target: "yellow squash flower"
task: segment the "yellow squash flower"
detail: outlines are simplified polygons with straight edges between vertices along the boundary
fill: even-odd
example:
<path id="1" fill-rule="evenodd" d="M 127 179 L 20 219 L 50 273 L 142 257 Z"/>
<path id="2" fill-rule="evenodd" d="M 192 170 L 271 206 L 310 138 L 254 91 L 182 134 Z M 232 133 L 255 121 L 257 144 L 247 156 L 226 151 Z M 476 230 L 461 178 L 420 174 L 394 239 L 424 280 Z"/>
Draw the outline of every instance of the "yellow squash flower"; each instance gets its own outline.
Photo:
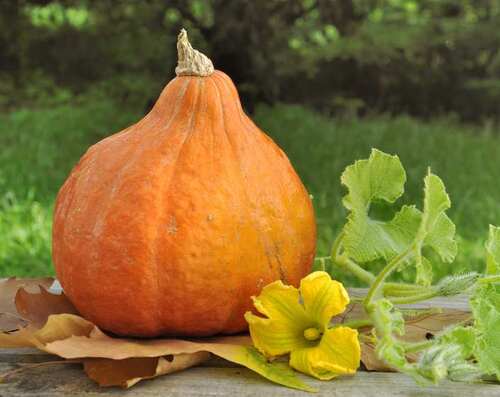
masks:
<path id="1" fill-rule="evenodd" d="M 329 327 L 332 317 L 343 312 L 349 302 L 349 296 L 341 283 L 331 279 L 327 272 L 317 271 L 302 279 L 299 289 L 283 284 L 280 280 L 265 286 L 258 297 L 253 297 L 254 306 L 265 318 L 248 312 L 244 315 L 249 325 L 251 337 L 256 348 L 267 357 L 272 357 L 290 353 L 290 366 L 299 371 L 323 380 L 328 380 L 340 375 L 355 373 L 360 361 L 360 348 L 357 331 L 348 327 L 340 326 Z"/>

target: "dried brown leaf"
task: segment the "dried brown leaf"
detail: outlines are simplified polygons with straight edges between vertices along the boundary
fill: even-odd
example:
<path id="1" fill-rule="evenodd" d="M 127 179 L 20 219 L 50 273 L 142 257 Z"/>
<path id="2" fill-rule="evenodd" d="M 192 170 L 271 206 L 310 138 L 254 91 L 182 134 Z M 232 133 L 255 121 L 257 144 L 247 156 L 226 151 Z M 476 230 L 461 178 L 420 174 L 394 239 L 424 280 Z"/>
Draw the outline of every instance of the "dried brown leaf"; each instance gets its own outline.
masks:
<path id="1" fill-rule="evenodd" d="M 43 326 L 46 322 L 49 316 L 53 314 L 78 314 L 76 309 L 63 293 L 59 294 L 55 294 L 48 292 L 44 286 L 40 285 L 39 292 L 29 292 L 23 287 L 19 288 L 15 297 L 15 303 L 18 313 L 25 319 L 29 321 L 33 325 L 37 327 Z"/>
<path id="2" fill-rule="evenodd" d="M 41 278 L 23 279 L 11 278 L 0 280 L 0 331 L 5 332 L 12 331 L 26 325 L 27 323 L 19 314 L 16 309 L 15 298 L 17 291 L 22 287 L 26 288 L 27 291 L 37 290 L 39 285 L 49 288 L 55 279 L 48 277 L 46 278 Z"/>
<path id="3" fill-rule="evenodd" d="M 454 324 L 465 322 L 471 318 L 471 312 L 453 309 L 443 309 L 438 312 L 429 312 L 406 319 L 405 335 L 403 337 L 404 340 L 413 342 L 428 338 L 431 338 L 446 328 Z"/>
<path id="4" fill-rule="evenodd" d="M 226 337 L 199 339 L 195 341 L 176 339 L 137 339 L 115 338 L 109 336 L 95 327 L 89 335 L 79 336 L 75 335 L 65 339 L 56 340 L 50 343 L 45 346 L 46 351 L 68 359 L 89 357 L 104 358 L 108 358 L 118 360 L 135 357 L 157 357 L 171 355 L 194 353 L 200 351 L 210 351 L 215 350 L 220 353 L 226 350 L 230 350 L 232 345 L 240 345 L 251 346 L 252 344 L 250 337 L 246 336 Z"/>
<path id="5" fill-rule="evenodd" d="M 14 332 L 8 333 L 0 333 L 0 347 L 35 347 L 48 352 L 46 346 L 48 343 L 69 338 L 76 335 L 78 336 L 89 335 L 95 326 L 90 322 L 78 316 L 71 314 L 61 314 L 57 315 L 50 315 L 45 325 L 41 328 L 35 326 L 31 324 Z"/>
<path id="6" fill-rule="evenodd" d="M 387 365 L 384 361 L 379 359 L 375 351 L 375 347 L 372 343 L 361 342 L 361 360 L 364 366 L 368 371 L 386 372 L 396 372 L 393 368 Z M 408 354 L 407 357 L 410 362 L 415 361 L 419 355 L 415 354 Z"/>
<path id="7" fill-rule="evenodd" d="M 13 325 L 20 314 L 30 321 L 29 325 L 9 334 L 0 334 L 0 347 L 32 346 L 67 359 L 83 358 L 85 365 L 85 372 L 100 385 L 129 387 L 141 380 L 180 370 L 197 364 L 207 358 L 210 352 L 228 360 L 245 365 L 266 376 L 266 370 L 252 353 L 252 342 L 248 336 L 212 338 L 195 340 L 163 339 L 151 339 L 147 340 L 116 338 L 111 337 L 101 331 L 90 322 L 76 315 L 76 310 L 63 294 L 57 295 L 50 293 L 45 286 L 52 283 L 49 278 L 38 290 L 33 292 L 34 286 L 41 280 L 9 280 L 0 285 L 0 295 L 3 290 L 11 296 L 11 303 L 2 296 L 4 307 L 12 311 L 15 291 L 17 291 L 15 302 L 17 309 L 13 315 Z M 406 332 L 402 339 L 409 341 L 421 340 L 432 336 L 453 324 L 466 321 L 471 317 L 468 311 L 445 309 L 439 312 L 425 311 L 406 316 Z M 368 370 L 385 371 L 393 371 L 385 363 L 377 358 L 373 344 L 362 342 L 362 362 Z M 361 304 L 356 303 L 349 306 L 345 312 L 335 322 L 346 322 L 366 317 Z M 370 328 L 360 329 L 366 334 L 370 332 Z M 0 324 L 3 317 L 10 314 L 0 314 Z M 31 291 L 19 287 L 27 285 Z M 172 362 L 164 357 L 174 357 Z M 267 376 L 274 376 L 271 372 L 267 372 Z M 408 359 L 416 359 L 415 355 Z"/>
<path id="8" fill-rule="evenodd" d="M 361 360 L 364 366 L 368 371 L 389 372 L 395 371 L 384 362 L 377 357 L 374 346 L 373 344 L 362 342 L 361 345 Z"/>
<path id="9" fill-rule="evenodd" d="M 157 357 L 140 357 L 117 360 L 102 358 L 92 358 L 84 360 L 84 369 L 89 377 L 103 387 L 118 386 L 125 388 L 129 388 L 144 379 L 148 379 L 182 370 L 197 365 L 210 358 L 210 353 L 202 351 L 190 354 L 180 354 L 175 356 Z"/>
<path id="10" fill-rule="evenodd" d="M 193 341 L 174 339 L 154 339 L 148 340 L 113 338 L 101 332 L 98 328 L 94 328 L 89 336 L 75 336 L 62 340 L 57 340 L 45 345 L 45 351 L 67 358 L 77 357 L 82 358 L 86 357 L 105 358 L 116 360 L 125 360 L 135 357 L 159 357 L 171 355 L 175 357 L 180 356 L 185 357 L 179 363 L 179 370 L 184 365 L 189 365 L 199 357 L 199 352 L 209 352 L 227 360 L 244 366 L 277 383 L 301 390 L 308 391 L 316 390 L 303 383 L 289 367 L 269 362 L 252 346 L 251 339 L 247 336 L 224 337 L 192 340 Z M 166 367 L 169 373 L 177 367 Z"/>
<path id="11" fill-rule="evenodd" d="M 152 375 L 144 374 L 130 378 L 128 371 L 135 372 L 134 367 L 118 367 L 116 375 L 112 370 L 113 366 L 108 361 L 107 368 L 104 362 L 96 361 L 88 365 L 88 370 L 97 381 L 103 384 L 118 384 L 127 387 L 142 379 L 178 370 L 195 364 L 209 352 L 227 360 L 244 366 L 279 384 L 305 391 L 315 390 L 300 380 L 290 368 L 269 362 L 252 346 L 249 336 L 222 337 L 192 340 L 166 339 L 135 339 L 111 338 L 85 319 L 71 314 L 58 314 L 49 316 L 47 323 L 40 329 L 32 325 L 10 334 L 0 334 L 0 347 L 32 346 L 64 358 L 79 358 L 83 359 L 94 358 L 114 360 L 125 360 L 144 357 L 156 358 L 170 355 L 179 357 L 172 366 L 159 359 L 156 372 Z M 96 367 L 99 363 L 109 370 L 107 374 L 98 375 Z"/>
<path id="12" fill-rule="evenodd" d="M 9 313 L 0 313 L 0 332 L 11 332 L 16 330 L 27 325 L 28 321 L 22 318 L 18 315 Z"/>

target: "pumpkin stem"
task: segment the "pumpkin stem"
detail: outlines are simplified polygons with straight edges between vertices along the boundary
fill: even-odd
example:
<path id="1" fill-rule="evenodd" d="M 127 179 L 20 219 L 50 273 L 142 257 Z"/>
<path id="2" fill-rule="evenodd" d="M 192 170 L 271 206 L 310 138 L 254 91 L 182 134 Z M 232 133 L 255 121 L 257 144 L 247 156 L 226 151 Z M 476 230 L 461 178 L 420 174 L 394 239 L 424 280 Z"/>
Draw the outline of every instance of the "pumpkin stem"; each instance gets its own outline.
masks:
<path id="1" fill-rule="evenodd" d="M 211 60 L 206 56 L 192 47 L 188 39 L 186 30 L 182 28 L 177 40 L 178 60 L 178 64 L 175 70 L 177 76 L 209 76 L 215 71 Z"/>

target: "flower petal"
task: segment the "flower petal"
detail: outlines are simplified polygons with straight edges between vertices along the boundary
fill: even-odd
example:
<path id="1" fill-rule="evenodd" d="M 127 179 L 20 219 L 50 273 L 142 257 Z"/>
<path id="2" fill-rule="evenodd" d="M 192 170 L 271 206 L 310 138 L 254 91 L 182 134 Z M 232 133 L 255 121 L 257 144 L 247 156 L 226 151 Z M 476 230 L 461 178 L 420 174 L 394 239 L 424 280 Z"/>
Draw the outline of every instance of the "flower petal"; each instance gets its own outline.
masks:
<path id="1" fill-rule="evenodd" d="M 245 313 L 245 318 L 249 324 L 250 334 L 256 348 L 264 354 L 268 356 L 278 355 L 287 353 L 293 350 L 313 345 L 303 337 L 304 330 L 313 324 L 306 314 L 304 308 L 299 301 L 299 293 L 297 289 L 292 286 L 286 286 L 280 281 L 276 281 L 264 287 L 260 295 L 253 298 L 254 305 L 258 311 L 266 317 L 266 318 L 255 315 L 250 312 Z"/>
<path id="2" fill-rule="evenodd" d="M 326 328 L 332 317 L 343 312 L 349 301 L 349 297 L 347 292 L 341 283 L 332 279 L 328 273 L 321 271 L 317 271 L 310 274 L 301 281 L 300 290 L 306 313 L 320 326 Z"/>
<path id="3" fill-rule="evenodd" d="M 290 358 L 290 366 L 299 371 L 310 375 L 322 380 L 329 380 L 339 375 L 354 374 L 359 366 L 360 362 L 360 348 L 357 331 L 347 327 L 337 327 L 327 330 L 324 334 L 320 343 L 317 347 L 297 349 L 292 352 Z"/>

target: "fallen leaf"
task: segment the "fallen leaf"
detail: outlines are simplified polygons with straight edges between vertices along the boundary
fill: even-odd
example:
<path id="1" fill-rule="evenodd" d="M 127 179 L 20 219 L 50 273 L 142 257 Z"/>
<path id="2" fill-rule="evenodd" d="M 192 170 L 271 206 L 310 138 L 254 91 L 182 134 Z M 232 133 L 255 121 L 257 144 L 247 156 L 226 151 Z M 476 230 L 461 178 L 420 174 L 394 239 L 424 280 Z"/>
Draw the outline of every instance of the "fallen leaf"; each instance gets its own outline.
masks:
<path id="1" fill-rule="evenodd" d="M 396 372 L 393 368 L 389 366 L 382 360 L 377 357 L 375 350 L 375 346 L 371 343 L 361 342 L 361 360 L 364 366 L 368 371 L 384 372 Z M 418 354 L 408 354 L 407 357 L 410 362 L 414 361 L 418 358 Z"/>
<path id="2" fill-rule="evenodd" d="M 59 314 L 57 315 L 50 315 L 44 326 L 40 328 L 30 324 L 16 331 L 9 333 L 0 333 L 0 347 L 35 347 L 45 351 L 49 352 L 46 348 L 46 344 L 59 340 L 63 340 L 75 336 L 89 335 L 96 325 L 78 316 L 71 314 Z"/>
<path id="3" fill-rule="evenodd" d="M 0 334 L 0 347 L 33 347 L 64 358 L 99 359 L 106 359 L 111 361 L 90 361 L 86 370 L 101 384 L 119 384 L 126 387 L 144 379 L 197 364 L 202 356 L 211 353 L 230 361 L 243 365 L 270 380 L 283 385 L 305 391 L 315 391 L 300 380 L 292 369 L 285 364 L 277 362 L 268 362 L 253 346 L 249 336 L 222 337 L 191 340 L 169 339 L 130 339 L 111 337 L 100 330 L 92 323 L 74 314 L 50 314 L 60 312 L 64 307 L 73 310 L 63 295 L 53 295 L 43 288 L 34 293 L 21 290 L 17 296 L 18 307 L 24 316 L 32 320 L 29 325 L 9 334 Z M 157 359 L 155 372 L 151 369 L 146 374 L 140 373 L 136 377 L 136 361 L 127 361 L 134 358 L 152 358 Z M 158 358 L 166 356 L 178 357 L 169 365 Z M 108 373 L 98 377 L 96 368 L 109 368 Z M 115 367 L 112 361 L 123 361 Z M 111 368 L 116 368 L 116 374 Z"/>
<path id="4" fill-rule="evenodd" d="M 23 287 L 19 288 L 15 297 L 15 305 L 18 313 L 25 319 L 30 321 L 30 323 L 38 327 L 44 326 L 49 316 L 53 314 L 78 314 L 76 309 L 63 293 L 59 294 L 55 294 L 48 292 L 46 288 L 42 285 L 39 286 L 39 292 L 30 293 Z"/>
<path id="5" fill-rule="evenodd" d="M 120 360 L 136 357 L 154 357 L 184 354 L 192 354 L 202 351 L 209 352 L 227 360 L 244 366 L 258 373 L 269 380 L 286 386 L 306 391 L 315 391 L 310 387 L 302 382 L 288 366 L 278 362 L 269 362 L 252 346 L 252 342 L 249 336 L 241 336 L 210 338 L 192 340 L 170 339 L 152 339 L 148 340 L 138 339 L 112 338 L 95 327 L 88 336 L 73 336 L 69 338 L 45 344 L 45 351 L 69 359 L 90 357 Z"/>
<path id="6" fill-rule="evenodd" d="M 27 325 L 29 323 L 18 315 L 9 313 L 0 313 L 0 332 L 11 332 L 16 330 Z"/>
<path id="7" fill-rule="evenodd" d="M 120 360 L 116 360 L 104 358 L 96 358 L 84 359 L 84 370 L 89 377 L 101 386 L 107 387 L 112 386 L 119 386 L 125 388 L 129 388 L 144 379 L 150 379 L 158 376 L 180 371 L 187 368 L 197 365 L 209 359 L 211 355 L 207 352 L 198 352 L 190 354 L 180 354 L 175 356 L 157 357 L 139 357 Z"/>
<path id="8" fill-rule="evenodd" d="M 363 342 L 361 344 L 361 360 L 364 366 L 368 371 L 386 372 L 394 372 L 394 370 L 390 367 L 383 361 L 378 358 L 375 352 L 374 344 Z"/>
<path id="9" fill-rule="evenodd" d="M 109 336 L 95 326 L 88 334 L 78 335 L 72 335 L 46 343 L 45 350 L 53 354 L 69 359 L 90 357 L 120 360 L 135 357 L 157 357 L 169 355 L 192 353 L 202 350 L 209 351 L 215 347 L 221 354 L 230 355 L 234 352 L 234 346 L 252 346 L 252 342 L 249 336 L 222 337 L 216 338 L 203 338 L 191 340 L 186 340 L 169 338 L 161 339 L 136 339 L 118 338 Z M 68 319 L 60 319 L 65 321 Z"/>
<path id="10" fill-rule="evenodd" d="M 15 297 L 18 290 L 22 287 L 26 288 L 27 291 L 37 290 L 39 285 L 49 288 L 55 280 L 52 278 L 44 278 L 18 279 L 14 277 L 11 278 L 0 280 L 0 331 L 5 332 L 13 331 L 21 326 L 24 326 L 28 323 L 23 319 L 22 319 L 17 311 L 15 303 Z"/>
<path id="11" fill-rule="evenodd" d="M 453 309 L 443 309 L 438 312 L 423 312 L 422 314 L 410 317 L 406 316 L 406 322 L 405 333 L 402 340 L 414 342 L 424 339 L 428 339 L 433 337 L 440 332 L 451 325 L 464 322 L 472 318 L 472 312 Z"/>

